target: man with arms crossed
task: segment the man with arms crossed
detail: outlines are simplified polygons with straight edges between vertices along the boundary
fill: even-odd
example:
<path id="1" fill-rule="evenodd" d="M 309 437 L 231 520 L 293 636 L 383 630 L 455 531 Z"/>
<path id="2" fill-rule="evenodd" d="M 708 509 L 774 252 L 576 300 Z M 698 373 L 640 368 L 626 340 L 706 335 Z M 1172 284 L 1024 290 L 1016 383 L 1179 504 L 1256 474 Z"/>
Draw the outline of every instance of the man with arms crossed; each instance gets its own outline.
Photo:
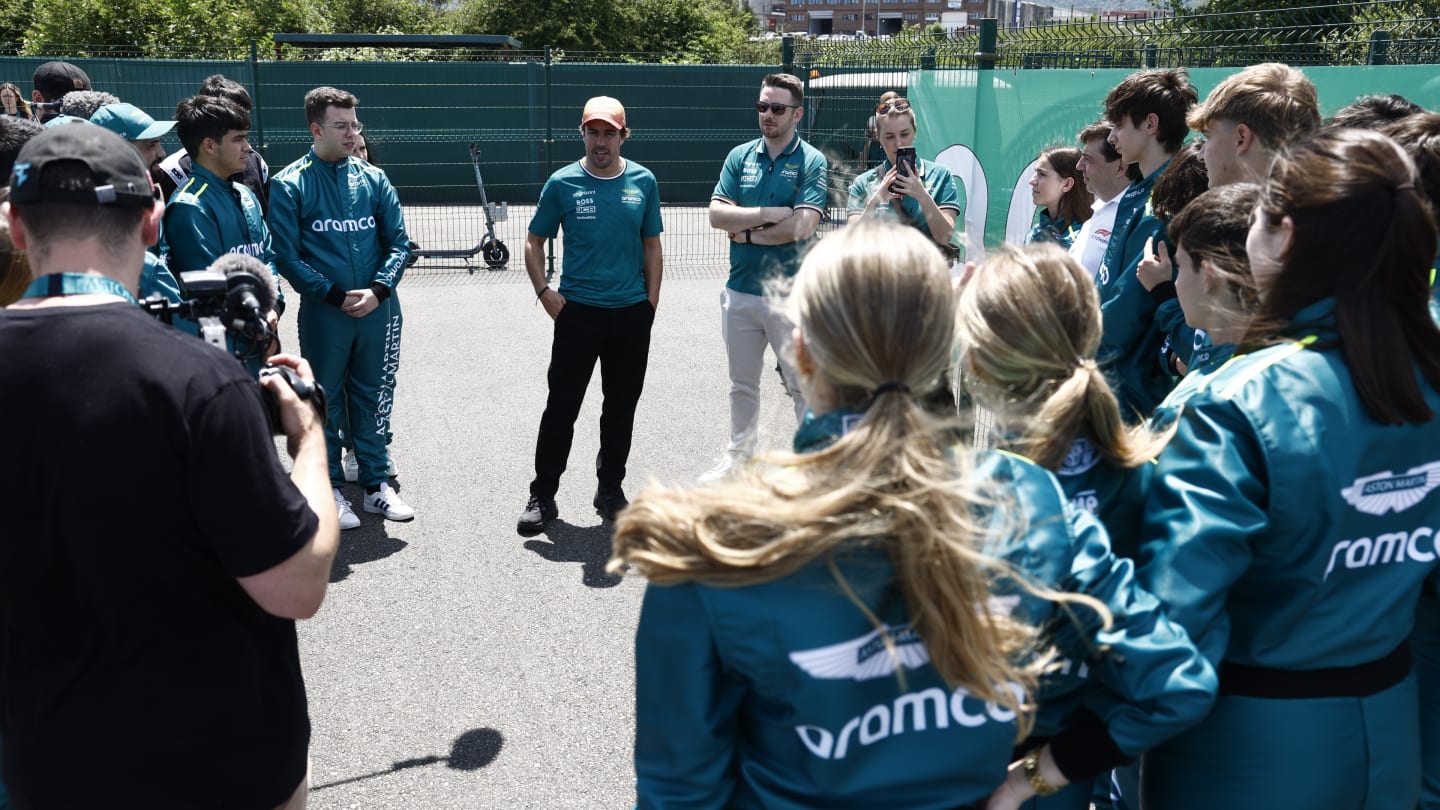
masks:
<path id="1" fill-rule="evenodd" d="M 635 409 L 643 387 L 651 332 L 662 278 L 661 217 L 657 181 L 648 169 L 619 155 L 629 133 L 624 107 L 613 97 L 591 97 L 583 111 L 580 128 L 586 156 L 554 173 L 544 185 L 528 232 L 524 252 L 526 270 L 546 313 L 555 321 L 551 360 L 547 375 L 549 392 L 536 443 L 535 474 L 525 509 L 517 522 L 517 532 L 527 537 L 538 533 L 559 514 L 554 498 L 568 460 L 576 421 L 596 362 L 600 362 L 604 400 L 600 423 L 600 448 L 596 463 L 598 487 L 592 503 L 603 518 L 610 521 L 629 503 L 621 489 L 631 444 Z M 559 291 L 550 289 L 544 277 L 544 247 L 564 227 L 562 276 Z"/>
<path id="2" fill-rule="evenodd" d="M 763 79 L 757 108 L 762 137 L 734 148 L 727 157 L 709 207 L 710 225 L 727 233 L 730 240 L 730 275 L 721 297 L 722 335 L 726 348 L 731 385 L 729 397 L 730 437 L 724 458 L 700 480 L 718 480 L 752 456 L 758 439 L 759 385 L 767 342 L 778 359 L 784 385 L 794 404 L 797 422 L 802 421 L 806 408 L 795 371 L 787 358 L 793 324 L 764 297 L 764 281 L 774 277 L 791 277 L 797 272 L 803 250 L 818 226 L 828 200 L 828 163 L 824 155 L 801 139 L 796 129 L 803 114 L 803 83 L 791 74 L 770 74 Z"/>
<path id="3" fill-rule="evenodd" d="M 10 201 L 0 207 L 18 248 L 26 250 L 34 278 L 23 299 L 0 313 L 0 402 L 0 423 L 10 425 L 0 486 L 35 509 L 15 510 L 0 537 L 0 733 L 3 738 L 3 776 L 17 806 L 47 809 L 115 806 L 304 808 L 310 727 L 293 620 L 313 616 L 323 599 L 339 534 L 325 471 L 323 434 L 318 414 L 277 377 L 266 378 L 295 467 L 288 478 L 278 461 L 256 381 L 212 347 L 150 319 L 134 302 L 146 245 L 155 239 L 161 216 L 142 157 L 114 134 L 88 123 L 51 128 L 26 144 L 15 163 Z M 76 480 L 76 470 L 106 469 L 123 457 L 127 469 L 98 488 Z M 310 380 L 306 361 L 284 354 L 274 359 Z M 77 776 L 75 756 L 79 739 L 93 752 Z"/>
<path id="4" fill-rule="evenodd" d="M 341 487 L 345 486 L 339 431 L 347 405 L 359 466 L 359 482 L 365 489 L 363 509 L 397 521 L 411 521 L 415 513 L 389 485 L 384 435 L 389 425 L 391 402 L 381 402 L 387 375 L 394 375 L 399 353 L 398 318 L 390 299 L 409 255 L 409 240 L 397 195 L 384 172 L 352 156 L 355 140 L 363 128 L 356 115 L 357 97 L 332 87 L 319 87 L 306 93 L 304 107 L 313 141 L 312 151 L 277 174 L 271 183 L 269 219 L 278 270 L 301 296 L 298 326 L 301 348 L 330 397 L 326 433 L 334 498 L 343 530 L 361 525 Z"/>

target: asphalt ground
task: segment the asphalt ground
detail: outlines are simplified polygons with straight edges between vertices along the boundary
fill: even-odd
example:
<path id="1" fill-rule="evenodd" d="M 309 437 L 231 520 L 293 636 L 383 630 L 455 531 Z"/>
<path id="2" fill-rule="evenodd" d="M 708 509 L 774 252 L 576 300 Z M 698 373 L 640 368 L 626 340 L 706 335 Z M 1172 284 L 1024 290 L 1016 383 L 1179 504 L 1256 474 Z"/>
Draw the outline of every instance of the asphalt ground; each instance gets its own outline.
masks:
<path id="1" fill-rule="evenodd" d="M 318 616 L 298 625 L 313 728 L 311 808 L 626 808 L 633 802 L 633 638 L 644 582 L 605 574 L 612 533 L 591 508 L 601 400 L 598 370 L 592 379 L 558 498 L 560 517 L 538 538 L 518 537 L 514 524 L 527 499 L 538 422 L 545 403 L 551 325 L 520 268 L 518 243 L 512 270 L 468 272 L 423 262 L 408 273 L 400 289 L 405 319 L 393 428 L 399 492 L 418 514 L 412 523 L 389 522 L 360 510 L 361 489 L 345 488 L 364 524 L 342 535 L 328 596 Z M 665 280 L 654 326 L 645 392 L 641 397 L 626 489 L 632 496 L 646 481 L 688 484 L 718 460 L 728 433 L 728 376 L 719 330 L 719 296 L 726 268 L 713 266 Z M 776 376 L 762 378 L 761 446 L 786 446 L 794 430 L 794 414 Z M 282 326 L 287 347 L 297 347 L 293 315 Z"/>

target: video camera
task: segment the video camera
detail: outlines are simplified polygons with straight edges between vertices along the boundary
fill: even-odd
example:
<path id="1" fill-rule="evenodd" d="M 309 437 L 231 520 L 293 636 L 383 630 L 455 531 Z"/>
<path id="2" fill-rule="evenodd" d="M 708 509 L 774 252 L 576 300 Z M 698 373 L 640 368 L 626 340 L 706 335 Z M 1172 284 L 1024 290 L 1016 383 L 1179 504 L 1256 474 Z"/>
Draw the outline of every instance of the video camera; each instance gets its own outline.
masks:
<path id="1" fill-rule="evenodd" d="M 226 329 L 245 339 L 234 343 L 233 353 L 242 360 L 263 358 L 276 337 L 266 318 L 278 297 L 276 285 L 268 268 L 257 259 L 241 254 L 226 254 L 216 259 L 207 269 L 180 273 L 183 300 L 177 303 L 154 293 L 139 303 L 150 314 L 168 324 L 178 315 L 199 324 L 201 339 L 229 353 L 226 338 Z"/>
<path id="2" fill-rule="evenodd" d="M 278 338 L 267 319 L 278 298 L 278 290 L 272 273 L 262 262 L 248 255 L 231 253 L 218 257 L 207 269 L 180 273 L 183 300 L 176 303 L 157 293 L 147 297 L 139 304 L 146 312 L 167 324 L 172 324 L 176 315 L 198 323 L 202 340 L 244 361 L 264 359 Z M 287 367 L 267 366 L 259 372 L 259 378 L 275 375 L 281 376 L 302 400 L 310 402 L 323 423 L 327 413 L 325 392 L 320 385 L 307 383 Z M 275 435 L 281 434 L 278 401 L 262 385 L 261 394 Z M 235 340 L 227 341 L 227 332 L 234 333 Z"/>

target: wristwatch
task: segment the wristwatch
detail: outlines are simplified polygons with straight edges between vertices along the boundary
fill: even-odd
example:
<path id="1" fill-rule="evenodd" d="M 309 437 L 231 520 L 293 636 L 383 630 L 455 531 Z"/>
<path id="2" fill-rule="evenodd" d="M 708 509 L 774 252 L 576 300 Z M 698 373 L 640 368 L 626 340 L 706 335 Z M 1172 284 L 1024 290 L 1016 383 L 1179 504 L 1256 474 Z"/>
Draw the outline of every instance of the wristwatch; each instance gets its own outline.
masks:
<path id="1" fill-rule="evenodd" d="M 752 244 L 752 229 L 747 229 L 744 231 L 745 235 L 745 244 Z"/>
<path id="2" fill-rule="evenodd" d="M 1022 760 L 1022 768 L 1032 788 L 1037 796 L 1046 796 L 1056 794 L 1059 789 L 1048 782 L 1040 771 L 1040 749 L 1036 748 L 1029 751 Z"/>

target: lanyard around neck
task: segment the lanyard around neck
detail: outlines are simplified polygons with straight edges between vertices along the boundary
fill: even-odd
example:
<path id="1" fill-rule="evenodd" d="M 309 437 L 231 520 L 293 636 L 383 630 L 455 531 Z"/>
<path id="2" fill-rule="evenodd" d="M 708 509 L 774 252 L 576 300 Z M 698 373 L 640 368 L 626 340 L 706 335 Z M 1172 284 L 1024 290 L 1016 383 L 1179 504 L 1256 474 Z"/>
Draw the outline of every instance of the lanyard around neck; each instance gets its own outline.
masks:
<path id="1" fill-rule="evenodd" d="M 138 304 L 135 298 L 123 284 L 108 277 L 92 274 L 70 273 L 57 273 L 45 275 L 32 281 L 21 298 L 36 298 L 91 294 L 102 294 L 118 296 L 133 304 Z"/>

